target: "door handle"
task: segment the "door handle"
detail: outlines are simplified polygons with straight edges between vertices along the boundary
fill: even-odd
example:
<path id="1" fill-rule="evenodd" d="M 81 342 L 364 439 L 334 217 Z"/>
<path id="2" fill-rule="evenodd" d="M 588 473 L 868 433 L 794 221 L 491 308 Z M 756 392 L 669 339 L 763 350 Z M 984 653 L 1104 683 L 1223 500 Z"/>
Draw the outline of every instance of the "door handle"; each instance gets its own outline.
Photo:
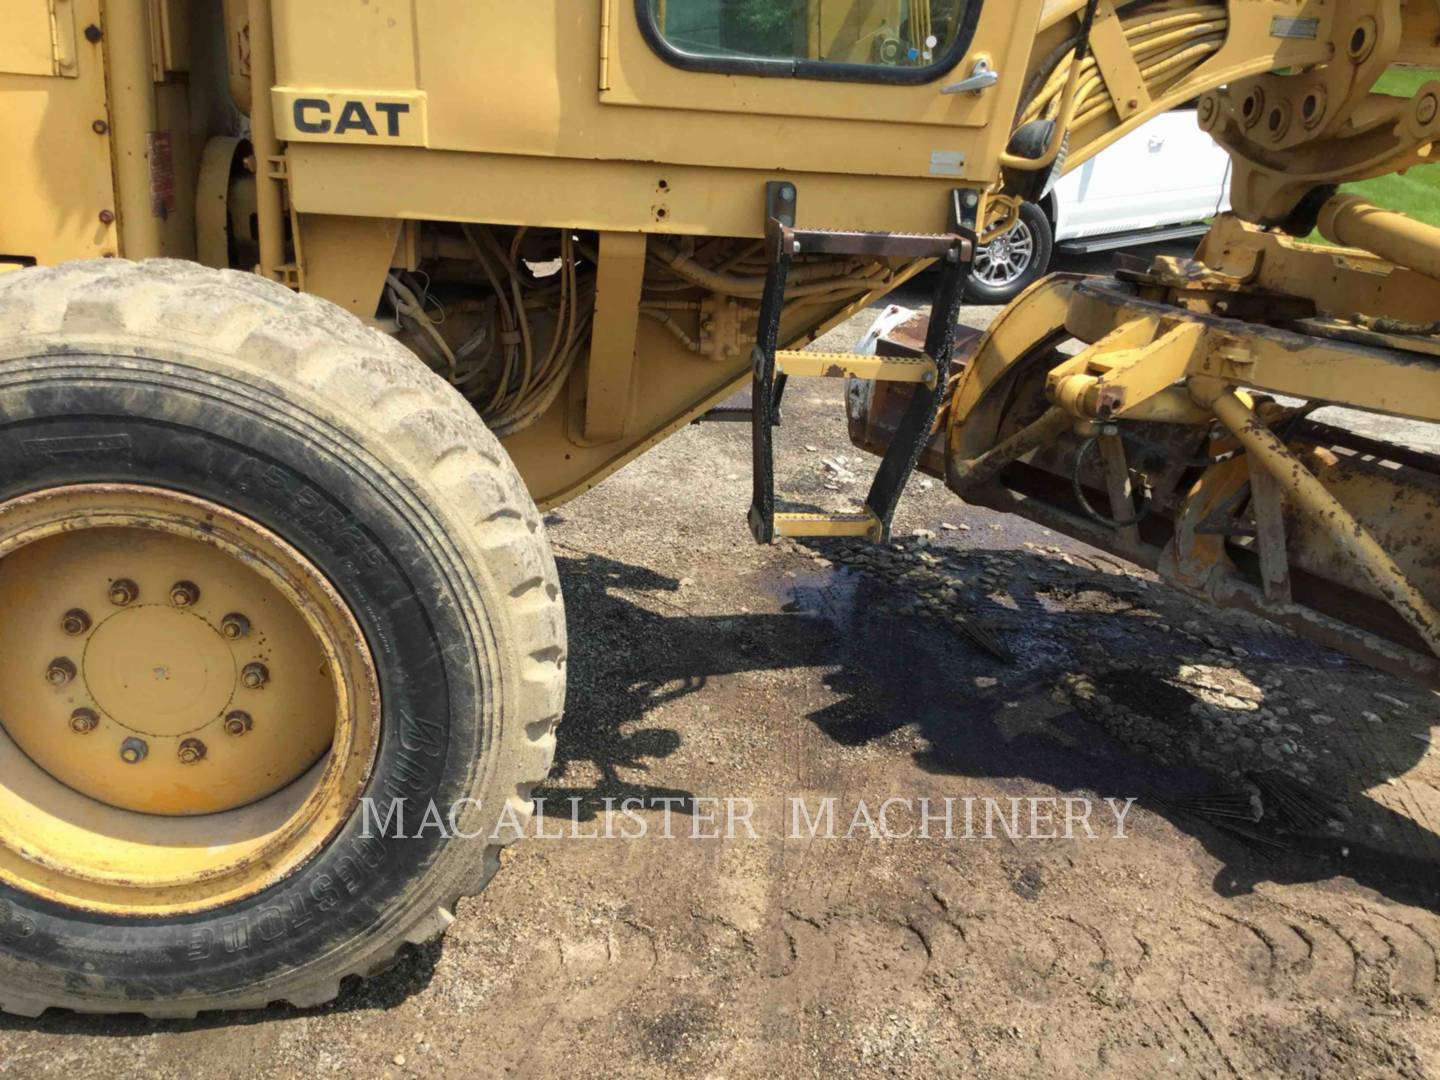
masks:
<path id="1" fill-rule="evenodd" d="M 981 58 L 976 61 L 970 76 L 956 83 L 943 87 L 941 93 L 945 95 L 952 95 L 964 93 L 973 93 L 978 95 L 998 84 L 1000 77 L 999 72 L 992 68 L 988 60 Z"/>

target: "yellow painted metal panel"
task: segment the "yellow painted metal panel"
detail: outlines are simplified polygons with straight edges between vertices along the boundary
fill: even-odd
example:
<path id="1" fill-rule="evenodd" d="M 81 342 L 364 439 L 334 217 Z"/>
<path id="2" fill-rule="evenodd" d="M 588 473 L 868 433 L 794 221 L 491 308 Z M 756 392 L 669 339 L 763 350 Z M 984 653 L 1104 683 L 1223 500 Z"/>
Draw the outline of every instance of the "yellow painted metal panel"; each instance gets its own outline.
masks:
<path id="1" fill-rule="evenodd" d="M 299 0 L 275 0 L 278 85 L 295 90 L 335 91 L 358 85 L 371 92 L 422 90 L 428 98 L 430 148 L 605 161 L 665 162 L 726 168 L 809 171 L 928 177 L 937 150 L 945 161 L 965 158 L 964 176 L 988 180 L 1019 96 L 1021 80 L 1009 80 L 984 95 L 941 95 L 949 76 L 921 86 L 712 75 L 678 70 L 653 54 L 640 36 L 630 2 L 614 0 L 610 34 L 616 51 L 613 89 L 599 93 L 603 6 L 566 0 L 416 0 L 412 3 L 373 2 L 362 6 Z M 957 69 L 964 75 L 982 54 L 1003 70 L 1023 71 L 1039 7 L 1039 0 L 1021 0 L 1016 4 L 987 3 L 970 53 Z M 608 107 L 623 102 L 642 107 Z"/>
<path id="2" fill-rule="evenodd" d="M 378 150 L 350 145 L 291 144 L 288 154 L 292 197 L 298 210 L 308 212 L 622 231 L 663 231 L 674 235 L 762 236 L 765 173 L 624 161 L 587 161 L 531 156 L 452 153 L 402 148 Z M 899 177 L 857 177 L 841 173 L 793 175 L 800 189 L 799 226 L 884 231 L 934 232 L 945 227 L 950 183 Z"/>
<path id="3" fill-rule="evenodd" d="M 73 19 L 70 0 L 9 0 L 3 11 L 4 28 L 0 35 L 0 74 L 55 76 L 73 73 Z M 68 60 L 71 71 L 62 71 L 62 60 Z M 68 47 L 68 55 L 62 55 L 62 42 Z"/>
<path id="4" fill-rule="evenodd" d="M 155 10 L 147 0 L 105 0 L 106 29 L 103 41 L 108 65 L 107 89 L 116 181 L 121 256 L 136 259 L 158 257 L 194 258 L 195 252 L 195 159 L 191 152 L 188 86 L 184 81 L 155 82 Z M 63 166 L 49 172 L 50 182 L 67 174 Z"/>
<path id="5" fill-rule="evenodd" d="M 783 350 L 776 353 L 777 371 L 797 377 L 830 377 L 914 383 L 933 383 L 935 375 L 935 364 L 927 358 L 890 358 L 878 356 L 816 351 L 793 351 Z"/>
<path id="6" fill-rule="evenodd" d="M 776 513 L 774 517 L 776 535 L 791 537 L 848 537 L 867 538 L 878 543 L 883 533 L 883 524 L 873 512 L 867 510 L 863 513 L 830 515 L 810 513 Z"/>
<path id="7" fill-rule="evenodd" d="M 366 0 L 362 3 L 307 0 L 273 0 L 276 76 L 279 85 L 320 89 L 354 85 L 357 74 L 363 73 L 364 85 L 375 90 L 403 90 L 416 88 L 418 62 L 413 35 L 414 8 L 461 7 L 492 8 L 486 4 L 445 4 L 430 0 Z M 465 73 L 479 85 L 494 78 L 485 68 L 519 11 L 529 4 L 506 3 L 488 13 L 491 24 L 482 35 L 470 39 Z"/>
<path id="8" fill-rule="evenodd" d="M 374 219 L 301 214 L 299 221 L 304 264 L 303 269 L 306 291 L 323 297 L 363 318 L 370 318 L 375 313 L 396 249 L 401 223 L 393 219 Z"/>
<path id="9" fill-rule="evenodd" d="M 157 0 L 152 13 L 152 30 L 158 38 L 157 47 L 154 51 L 154 61 L 160 79 L 167 72 L 183 73 L 190 71 L 191 55 L 191 27 L 186 0 Z"/>
<path id="10" fill-rule="evenodd" d="M 95 121 L 107 121 L 104 58 L 102 46 L 83 42 L 72 66 L 75 77 L 58 79 L 40 75 L 0 74 L 0 167 L 0 190 L 8 193 L 0 208 L 0 254 L 51 263 L 117 252 L 116 224 L 102 220 L 101 214 L 115 210 L 109 134 L 95 131 Z M 82 25 L 100 21 L 99 0 L 64 0 L 69 16 Z"/>
<path id="11" fill-rule="evenodd" d="M 587 375 L 584 435 L 588 440 L 601 441 L 622 437 L 633 391 L 640 302 L 644 280 L 647 242 L 644 234 L 601 232 L 596 284 L 595 313 Z"/>

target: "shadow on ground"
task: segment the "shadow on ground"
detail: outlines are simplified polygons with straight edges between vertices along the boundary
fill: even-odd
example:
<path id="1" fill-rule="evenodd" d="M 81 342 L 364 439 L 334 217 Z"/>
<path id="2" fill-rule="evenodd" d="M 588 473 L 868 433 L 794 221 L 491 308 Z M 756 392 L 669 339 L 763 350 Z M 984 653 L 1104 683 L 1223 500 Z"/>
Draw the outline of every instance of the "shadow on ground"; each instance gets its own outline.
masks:
<path id="1" fill-rule="evenodd" d="M 560 560 L 571 617 L 581 641 L 603 628 L 606 647 L 575 650 L 570 701 L 586 703 L 567 716 L 548 798 L 576 798 L 587 816 L 603 808 L 603 799 L 686 798 L 687 791 L 625 779 L 678 749 L 681 735 L 671 728 L 646 726 L 653 709 L 704 688 L 714 676 L 787 668 L 830 667 L 823 684 L 841 697 L 808 717 L 830 740 L 860 746 L 910 728 L 927 744 L 916 760 L 931 773 L 972 778 L 1017 779 L 1104 797 L 1132 797 L 1199 840 L 1225 864 L 1214 880 L 1217 893 L 1235 896 L 1264 881 L 1291 883 L 1347 877 L 1395 900 L 1440 910 L 1440 837 L 1366 792 L 1413 769 L 1438 718 L 1431 697 L 1253 618 L 1207 613 L 1165 586 L 1040 552 L 986 551 L 886 555 L 899 569 L 881 572 L 853 547 L 835 545 L 799 552 L 812 558 L 796 578 L 761 581 L 783 604 L 779 614 L 689 615 L 680 603 L 681 582 L 598 556 Z M 1192 799 L 1226 793 L 1243 798 L 1255 773 L 1288 775 L 1335 811 L 1327 826 L 1305 829 L 1261 821 L 1238 828 L 1184 808 Z M 979 651 L 952 615 L 983 626 L 1016 656 L 1009 665 Z M 1378 696 L 1394 703 L 1382 725 L 1375 724 Z"/>

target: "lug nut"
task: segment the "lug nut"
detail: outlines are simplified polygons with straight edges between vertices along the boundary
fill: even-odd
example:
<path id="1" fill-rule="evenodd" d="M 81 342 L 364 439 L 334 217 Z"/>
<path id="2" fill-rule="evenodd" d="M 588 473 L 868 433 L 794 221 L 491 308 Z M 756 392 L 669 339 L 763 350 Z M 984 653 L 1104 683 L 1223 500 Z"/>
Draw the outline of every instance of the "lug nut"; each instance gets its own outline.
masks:
<path id="1" fill-rule="evenodd" d="M 177 754 L 180 763 L 186 765 L 193 765 L 204 759 L 207 753 L 207 748 L 203 742 L 197 739 L 190 738 L 182 741 L 178 749 Z"/>
<path id="2" fill-rule="evenodd" d="M 237 613 L 229 613 L 223 619 L 221 625 L 221 632 L 224 637 L 231 640 L 238 640 L 249 635 L 251 628 L 250 621 L 244 615 Z"/>
<path id="3" fill-rule="evenodd" d="M 62 619 L 62 627 L 65 633 L 70 636 L 80 636 L 87 632 L 92 624 L 91 618 L 85 610 L 76 608 L 66 612 Z"/>
<path id="4" fill-rule="evenodd" d="M 173 605 L 179 607 L 188 607 L 193 605 L 198 601 L 200 593 L 198 586 L 188 581 L 179 581 L 174 584 L 170 591 L 170 600 Z"/>
<path id="5" fill-rule="evenodd" d="M 129 764 L 136 764 L 144 760 L 148 755 L 148 745 L 145 741 L 138 738 L 131 737 L 124 740 L 120 749 L 120 755 L 123 761 Z"/>
<path id="6" fill-rule="evenodd" d="M 75 676 L 77 670 L 72 660 L 61 656 L 51 661 L 46 674 L 47 681 L 54 686 L 63 686 L 69 683 Z"/>
<path id="7" fill-rule="evenodd" d="M 242 736 L 248 733 L 253 727 L 253 720 L 250 714 L 236 709 L 227 715 L 224 722 L 224 727 L 227 733 L 233 736 Z"/>
<path id="8" fill-rule="evenodd" d="M 111 584 L 109 591 L 109 598 L 112 604 L 119 606 L 126 606 L 132 603 L 138 598 L 139 590 L 135 582 L 129 579 L 118 579 Z"/>
<path id="9" fill-rule="evenodd" d="M 245 666 L 242 670 L 241 676 L 242 684 L 248 689 L 261 689 L 269 682 L 269 669 L 262 663 L 252 663 Z"/>
<path id="10" fill-rule="evenodd" d="M 95 730 L 99 722 L 98 714 L 93 710 L 88 708 L 79 708 L 72 713 L 69 724 L 72 731 L 77 734 L 87 734 Z"/>

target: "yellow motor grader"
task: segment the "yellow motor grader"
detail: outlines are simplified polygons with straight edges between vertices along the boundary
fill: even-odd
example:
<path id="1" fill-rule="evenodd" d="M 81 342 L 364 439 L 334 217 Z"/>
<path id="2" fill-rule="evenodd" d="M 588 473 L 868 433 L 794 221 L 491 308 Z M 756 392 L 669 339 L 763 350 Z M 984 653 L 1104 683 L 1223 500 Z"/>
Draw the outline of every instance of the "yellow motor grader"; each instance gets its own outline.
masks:
<path id="1" fill-rule="evenodd" d="M 838 535 L 882 540 L 917 461 L 967 499 L 1030 517 L 1147 566 L 1201 599 L 1245 608 L 1406 676 L 1438 685 L 1440 462 L 1385 437 L 1384 423 L 1440 421 L 1440 231 L 1339 190 L 1341 184 L 1427 167 L 1440 132 L 1440 84 L 1418 73 L 1440 61 L 1438 0 L 146 0 L 9 0 L 0 39 L 0 932 L 0 1008 L 31 1016 L 51 1006 L 169 1016 L 279 1001 L 311 1006 L 445 927 L 457 898 L 482 889 L 551 764 L 568 648 L 559 585 L 537 508 L 562 504 L 748 384 L 756 477 L 748 521 L 755 537 Z M 1196 100 L 1198 122 L 1234 156 L 1233 212 L 1218 218 L 1193 259 L 1164 259 L 1105 278 L 1051 277 L 1032 286 L 963 357 L 954 330 L 972 258 L 1061 176 L 1155 114 Z M 884 453 L 863 510 L 834 516 L 788 503 L 773 483 L 775 417 L 787 381 L 847 377 L 856 439 Z M 828 354 L 803 346 L 923 272 L 936 292 L 926 346 L 907 356 Z M 450 807 L 450 828 L 398 837 L 370 817 L 401 804 Z M 1399 71 L 1409 91 L 1376 91 Z"/>

